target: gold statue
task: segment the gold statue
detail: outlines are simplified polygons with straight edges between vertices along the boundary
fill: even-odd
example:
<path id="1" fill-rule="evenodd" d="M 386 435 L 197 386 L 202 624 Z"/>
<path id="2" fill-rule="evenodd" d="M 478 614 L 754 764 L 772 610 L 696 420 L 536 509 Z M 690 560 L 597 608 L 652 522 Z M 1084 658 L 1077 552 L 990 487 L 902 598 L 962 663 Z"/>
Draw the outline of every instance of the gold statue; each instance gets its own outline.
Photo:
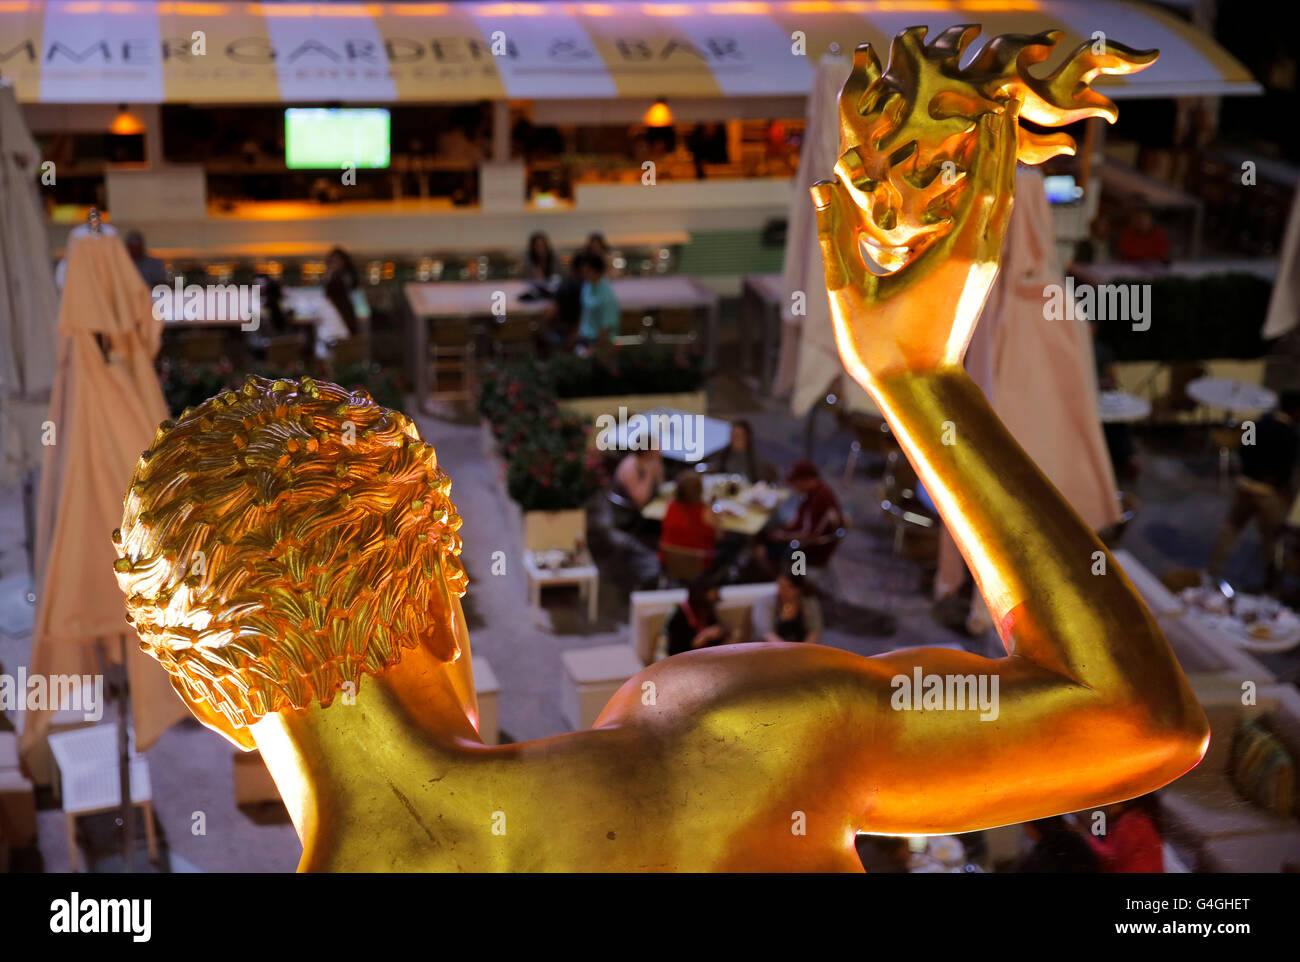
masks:
<path id="1" fill-rule="evenodd" d="M 923 30 L 906 30 L 896 41 L 887 74 L 864 48 L 841 101 L 846 149 L 835 182 L 814 187 L 839 346 L 850 371 L 877 399 L 974 571 L 1009 653 L 996 661 L 945 649 L 910 649 L 871 658 L 817 645 L 760 643 L 700 650 L 658 662 L 629 681 L 608 703 L 592 730 L 491 748 L 478 739 L 468 640 L 459 600 L 466 586 L 450 482 L 408 418 L 331 384 L 253 379 L 164 424 L 139 463 L 126 502 L 116 569 L 144 649 L 159 659 L 198 718 L 242 747 L 261 749 L 304 843 L 300 870 L 860 871 L 855 833 L 920 834 L 976 830 L 1119 801 L 1157 789 L 1196 765 L 1208 744 L 1208 724 L 1156 623 L 1112 558 L 1013 440 L 959 365 L 996 267 L 1019 155 L 1032 162 L 1067 144 L 1018 129 L 1018 115 L 1049 124 L 1114 110 L 1085 87 L 1096 71 L 1131 71 L 1154 57 L 1110 45 L 1104 54 L 1080 52 L 1049 80 L 1032 80 L 1022 68 L 1043 58 L 1054 38 L 997 38 L 965 72 L 955 63 L 977 28 L 963 26 L 922 47 Z M 874 243 L 886 276 L 867 271 L 858 238 Z M 934 189 L 951 160 L 958 174 Z M 971 705 L 951 703 L 968 683 Z"/>

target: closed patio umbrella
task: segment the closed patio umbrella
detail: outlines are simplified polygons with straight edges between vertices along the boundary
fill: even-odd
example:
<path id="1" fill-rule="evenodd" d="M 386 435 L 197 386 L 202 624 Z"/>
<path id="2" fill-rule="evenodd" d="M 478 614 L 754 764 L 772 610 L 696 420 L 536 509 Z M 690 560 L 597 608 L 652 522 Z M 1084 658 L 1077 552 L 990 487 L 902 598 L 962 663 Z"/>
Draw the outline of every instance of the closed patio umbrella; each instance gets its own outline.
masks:
<path id="1" fill-rule="evenodd" d="M 36 575 L 33 551 L 33 536 L 36 472 L 41 461 L 43 429 L 53 378 L 58 297 L 50 264 L 43 213 L 35 182 L 39 172 L 40 154 L 21 115 L 12 87 L 0 80 L 0 485 L 22 484 L 24 532 L 32 584 L 28 591 L 31 600 Z"/>
<path id="2" fill-rule="evenodd" d="M 69 240 L 66 280 L 59 312 L 57 362 L 48 417 L 54 428 L 54 443 L 45 447 L 35 531 L 39 600 L 34 627 L 30 673 L 46 675 L 99 675 L 101 654 L 114 664 L 126 659 L 137 750 L 145 750 L 167 728 L 188 714 L 161 667 L 140 652 L 134 630 L 126 623 L 124 601 L 112 568 L 117 555 L 110 534 L 120 525 L 123 502 L 135 464 L 168 414 L 152 362 L 160 344 L 162 322 L 154 318 L 151 297 L 118 236 L 90 232 Z M 50 712 L 29 712 L 20 744 L 25 758 L 42 741 L 50 726 Z"/>
<path id="3" fill-rule="evenodd" d="M 1290 333 L 1300 321 L 1300 191 L 1297 191 L 1292 203 L 1278 264 L 1277 274 L 1261 335 L 1265 339 L 1278 338 Z"/>
<path id="4" fill-rule="evenodd" d="M 778 397 L 789 397 L 793 412 L 804 415 L 825 395 L 835 379 L 840 378 L 840 392 L 851 409 L 875 410 L 869 396 L 844 373 L 835 341 L 810 189 L 814 183 L 832 176 L 839 150 L 838 96 L 851 67 L 848 57 L 829 53 L 821 58 L 808 100 L 807 124 L 788 219 L 783 281 L 786 296 L 782 304 L 782 333 L 780 357 L 773 390 Z M 803 292 L 804 315 L 794 314 L 794 292 Z"/>
<path id="5" fill-rule="evenodd" d="M 53 381 L 58 297 L 49 256 L 44 214 L 36 189 L 41 157 L 22 117 L 11 86 L 0 81 L 0 485 L 13 485 L 40 464 L 42 453 L 42 429 Z"/>

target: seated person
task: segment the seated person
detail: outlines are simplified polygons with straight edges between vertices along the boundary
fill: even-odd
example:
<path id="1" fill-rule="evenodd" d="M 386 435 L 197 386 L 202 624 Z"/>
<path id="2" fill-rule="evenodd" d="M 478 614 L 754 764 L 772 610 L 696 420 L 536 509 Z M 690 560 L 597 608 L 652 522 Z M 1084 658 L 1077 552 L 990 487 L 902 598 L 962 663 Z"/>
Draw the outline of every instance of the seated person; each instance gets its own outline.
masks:
<path id="1" fill-rule="evenodd" d="M 718 586 L 705 578 L 697 578 L 688 588 L 687 599 L 676 608 L 665 624 L 665 631 L 668 641 L 667 651 L 670 656 L 697 649 L 724 644 L 729 636 L 729 629 L 720 623 L 716 608 L 719 597 Z"/>
<path id="2" fill-rule="evenodd" d="M 1051 873 L 1082 874 L 1097 873 L 1100 869 L 1099 861 L 1085 838 L 1070 828 L 1063 817 L 1059 815 L 1024 823 L 1023 829 L 1032 845 L 1032 849 L 1015 864 L 1014 871 L 1020 873 Z"/>
<path id="3" fill-rule="evenodd" d="M 614 493 L 627 501 L 640 512 L 655 496 L 664 479 L 664 471 L 661 453 L 657 450 L 640 450 L 626 454 L 617 466 L 611 486 Z"/>
<path id="4" fill-rule="evenodd" d="M 527 280 L 547 285 L 557 274 L 555 253 L 547 234 L 542 231 L 537 231 L 529 236 L 524 275 Z"/>
<path id="5" fill-rule="evenodd" d="M 703 569 L 709 569 L 713 564 L 718 531 L 716 516 L 703 499 L 703 482 L 699 473 L 691 469 L 686 469 L 677 476 L 675 497 L 669 505 L 662 521 L 659 558 L 662 564 L 664 557 L 663 547 L 681 548 L 700 553 Z"/>
<path id="6" fill-rule="evenodd" d="M 1121 232 L 1118 244 L 1118 259 L 1127 262 L 1153 262 L 1168 263 L 1170 259 L 1169 237 L 1166 231 L 1156 225 L 1150 209 L 1140 208 L 1133 215 L 1129 226 Z"/>
<path id="7" fill-rule="evenodd" d="M 1163 841 L 1158 826 L 1160 814 L 1159 803 L 1154 793 L 1103 808 L 1110 823 L 1108 832 L 1103 836 L 1084 835 L 1085 839 L 1100 863 L 1100 871 L 1107 873 L 1161 873 L 1165 871 Z"/>
<path id="8" fill-rule="evenodd" d="M 821 609 L 814 589 L 805 576 L 783 571 L 777 578 L 777 596 L 773 622 L 775 627 L 762 640 L 770 642 L 778 641 L 814 644 L 818 642 L 823 623 Z"/>
<path id="9" fill-rule="evenodd" d="M 550 349 L 571 351 L 578 340 L 578 333 L 582 310 L 581 294 L 584 283 L 581 273 L 586 254 L 581 252 L 573 256 L 569 273 L 562 278 L 556 288 L 553 300 L 547 304 L 543 312 L 545 327 L 542 336 L 545 346 Z"/>
<path id="10" fill-rule="evenodd" d="M 822 480 L 816 467 L 810 460 L 799 460 L 792 468 L 786 480 L 802 496 L 795 519 L 787 526 L 779 526 L 771 529 L 758 549 L 759 561 L 773 574 L 783 567 L 792 550 L 792 542 L 797 541 L 799 550 L 804 551 L 807 564 L 817 566 L 827 562 L 836 544 L 835 532 L 843 525 L 843 517 L 837 497 L 828 484 Z"/>
<path id="11" fill-rule="evenodd" d="M 732 423 L 729 444 L 712 456 L 708 462 L 710 473 L 741 475 L 751 484 L 767 479 L 768 471 L 754 449 L 752 428 L 749 422 L 744 420 L 738 420 Z"/>
<path id="12" fill-rule="evenodd" d="M 579 272 L 583 282 L 581 293 L 581 312 L 578 333 L 578 340 L 589 345 L 599 342 L 607 342 L 618 334 L 620 326 L 620 308 L 611 284 L 605 278 L 608 263 L 600 254 L 588 253 L 580 263 Z"/>

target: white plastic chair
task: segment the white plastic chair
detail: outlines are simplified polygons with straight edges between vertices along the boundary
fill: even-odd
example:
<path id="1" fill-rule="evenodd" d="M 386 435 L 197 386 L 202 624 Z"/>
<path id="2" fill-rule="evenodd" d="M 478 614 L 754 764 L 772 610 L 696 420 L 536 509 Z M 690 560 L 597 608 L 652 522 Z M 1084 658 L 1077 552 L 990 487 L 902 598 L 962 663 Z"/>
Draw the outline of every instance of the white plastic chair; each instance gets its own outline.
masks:
<path id="1" fill-rule="evenodd" d="M 121 800 L 117 723 L 107 723 L 83 729 L 49 736 L 48 743 L 60 776 L 63 809 L 66 816 L 71 872 L 79 871 L 79 853 L 76 838 L 76 817 L 120 808 Z M 152 794 L 147 760 L 135 751 L 133 733 L 129 732 L 129 771 L 131 803 L 142 808 L 150 860 L 156 862 L 158 855 L 152 808 Z"/>

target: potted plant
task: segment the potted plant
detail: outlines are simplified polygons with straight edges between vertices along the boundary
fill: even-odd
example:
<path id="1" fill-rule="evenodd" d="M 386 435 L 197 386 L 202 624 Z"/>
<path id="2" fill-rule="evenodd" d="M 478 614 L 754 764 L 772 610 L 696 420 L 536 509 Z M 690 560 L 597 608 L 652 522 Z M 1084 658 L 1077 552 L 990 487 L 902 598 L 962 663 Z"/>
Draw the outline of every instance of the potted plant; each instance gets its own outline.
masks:
<path id="1" fill-rule="evenodd" d="M 599 458 L 587 448 L 588 425 L 582 418 L 553 409 L 542 417 L 506 422 L 501 435 L 506 466 L 506 482 L 509 496 L 522 512 L 523 545 L 526 550 L 572 550 L 586 543 L 586 502 L 604 484 Z"/>

